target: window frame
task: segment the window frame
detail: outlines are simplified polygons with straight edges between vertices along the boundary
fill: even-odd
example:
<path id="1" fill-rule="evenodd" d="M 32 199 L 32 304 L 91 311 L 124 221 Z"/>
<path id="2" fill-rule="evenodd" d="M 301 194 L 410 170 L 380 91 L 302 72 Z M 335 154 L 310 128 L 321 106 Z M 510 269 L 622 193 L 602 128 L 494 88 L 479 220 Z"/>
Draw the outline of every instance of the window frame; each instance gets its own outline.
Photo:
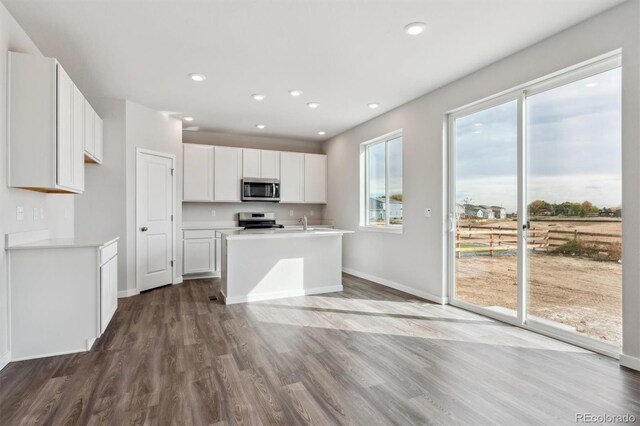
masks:
<path id="1" fill-rule="evenodd" d="M 360 143 L 360 208 L 359 229 L 365 231 L 393 233 L 402 234 L 404 227 L 404 216 L 403 223 L 394 225 L 389 223 L 390 204 L 389 183 L 389 142 L 402 137 L 402 151 L 401 155 L 402 161 L 402 183 L 404 188 L 404 141 L 402 128 L 364 142 Z M 369 173 L 370 169 L 368 151 L 369 147 L 384 143 L 385 153 L 385 207 L 384 212 L 385 224 L 369 224 L 369 209 L 370 205 L 369 194 Z"/>

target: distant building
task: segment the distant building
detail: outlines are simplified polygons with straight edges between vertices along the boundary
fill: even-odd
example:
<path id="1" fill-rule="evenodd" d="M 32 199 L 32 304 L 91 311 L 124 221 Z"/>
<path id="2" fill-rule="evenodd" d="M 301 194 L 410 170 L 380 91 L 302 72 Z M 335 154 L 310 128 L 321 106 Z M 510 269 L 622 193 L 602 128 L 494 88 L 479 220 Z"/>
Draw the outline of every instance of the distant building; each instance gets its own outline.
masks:
<path id="1" fill-rule="evenodd" d="M 464 206 L 465 212 L 465 216 L 478 218 L 485 219 L 494 219 L 495 215 L 494 211 L 488 206 L 480 205 L 465 204 Z"/>
<path id="2" fill-rule="evenodd" d="M 386 197 L 380 197 L 378 198 L 369 198 L 369 216 L 370 220 L 379 221 L 384 221 L 385 212 L 386 208 Z M 389 220 L 402 219 L 403 215 L 403 202 L 398 200 L 390 199 L 389 202 Z"/>
<path id="3" fill-rule="evenodd" d="M 463 204 L 456 203 L 456 208 L 455 212 L 456 216 L 458 219 L 463 218 L 466 216 L 465 207 Z"/>
<path id="4" fill-rule="evenodd" d="M 494 217 L 497 219 L 502 219 L 506 218 L 506 209 L 502 207 L 498 206 L 492 206 L 490 207 L 494 214 Z"/>

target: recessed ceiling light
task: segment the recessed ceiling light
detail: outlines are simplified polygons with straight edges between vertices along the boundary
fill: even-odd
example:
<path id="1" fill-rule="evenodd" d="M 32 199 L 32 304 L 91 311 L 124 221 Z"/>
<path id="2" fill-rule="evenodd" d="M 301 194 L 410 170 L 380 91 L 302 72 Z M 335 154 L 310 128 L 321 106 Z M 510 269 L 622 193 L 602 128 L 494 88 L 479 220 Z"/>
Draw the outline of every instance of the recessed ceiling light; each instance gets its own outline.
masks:
<path id="1" fill-rule="evenodd" d="M 261 129 L 267 128 L 266 127 L 266 125 L 262 124 L 256 124 L 256 128 Z"/>
<path id="2" fill-rule="evenodd" d="M 204 81 L 207 78 L 202 74 L 194 73 L 190 73 L 192 74 L 189 74 L 189 79 L 190 77 L 193 81 L 200 82 Z"/>
<path id="3" fill-rule="evenodd" d="M 303 92 L 300 90 L 296 89 L 292 89 L 291 91 L 290 89 L 288 93 L 292 96 L 296 97 L 301 95 Z"/>
<path id="4" fill-rule="evenodd" d="M 480 130 L 476 130 L 472 133 L 476 134 L 480 134 L 482 132 Z"/>
<path id="5" fill-rule="evenodd" d="M 368 106 L 369 108 L 374 109 L 378 108 L 381 105 L 378 103 L 369 103 Z"/>
<path id="6" fill-rule="evenodd" d="M 588 88 L 592 88 L 597 86 L 598 84 L 599 83 L 591 82 L 584 85 Z"/>
<path id="7" fill-rule="evenodd" d="M 322 136 L 326 134 L 326 132 L 324 131 L 318 131 L 318 135 Z"/>
<path id="8" fill-rule="evenodd" d="M 314 109 L 319 107 L 321 105 L 317 102 L 311 102 L 307 103 L 308 104 L 306 105 L 310 108 Z"/>
<path id="9" fill-rule="evenodd" d="M 189 122 L 194 121 L 194 118 L 190 116 L 187 116 L 183 117 L 183 121 L 184 120 Z"/>
<path id="10" fill-rule="evenodd" d="M 408 34 L 409 35 L 417 35 L 423 33 L 426 28 L 426 24 L 423 22 L 412 22 L 414 23 L 407 24 L 404 28 L 404 32 Z"/>
<path id="11" fill-rule="evenodd" d="M 266 97 L 265 95 L 261 94 L 251 94 L 252 98 L 257 101 L 261 101 L 265 99 Z"/>
<path id="12" fill-rule="evenodd" d="M 477 127 L 481 127 L 484 125 L 481 123 L 475 123 L 474 126 Z"/>

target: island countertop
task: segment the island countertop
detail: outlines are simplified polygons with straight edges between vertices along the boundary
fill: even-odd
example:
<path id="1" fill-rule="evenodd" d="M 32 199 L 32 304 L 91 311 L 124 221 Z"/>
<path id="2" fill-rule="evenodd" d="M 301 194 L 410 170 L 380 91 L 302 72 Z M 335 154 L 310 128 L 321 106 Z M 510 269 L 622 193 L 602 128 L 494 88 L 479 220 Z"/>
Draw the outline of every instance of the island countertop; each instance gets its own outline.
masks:
<path id="1" fill-rule="evenodd" d="M 289 229 L 285 228 L 275 229 L 263 229 L 241 230 L 220 230 L 219 232 L 228 240 L 261 239 L 296 238 L 322 237 L 333 236 L 340 236 L 346 234 L 354 233 L 354 231 L 344 230 L 329 228 L 316 228 L 312 227 L 307 230 L 301 229 Z"/>

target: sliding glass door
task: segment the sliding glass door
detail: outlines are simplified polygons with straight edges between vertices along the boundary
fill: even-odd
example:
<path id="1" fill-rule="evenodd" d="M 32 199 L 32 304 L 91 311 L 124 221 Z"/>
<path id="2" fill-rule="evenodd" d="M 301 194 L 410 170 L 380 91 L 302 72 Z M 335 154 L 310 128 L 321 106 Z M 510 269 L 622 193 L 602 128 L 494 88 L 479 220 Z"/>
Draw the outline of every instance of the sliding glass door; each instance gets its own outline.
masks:
<path id="1" fill-rule="evenodd" d="M 616 68 L 539 92 L 533 91 L 527 98 L 526 130 L 527 154 L 527 206 L 531 227 L 527 285 L 528 317 L 530 322 L 554 327 L 604 342 L 621 346 L 621 272 L 622 213 L 621 206 L 621 69 Z"/>
<path id="2" fill-rule="evenodd" d="M 514 324 L 544 332 L 605 353 L 615 353 L 621 345 L 621 257 L 622 235 L 621 173 L 621 73 L 619 56 L 568 72 L 451 114 L 449 118 L 450 152 L 450 251 L 450 293 L 452 303 Z"/>
<path id="3" fill-rule="evenodd" d="M 518 105 L 517 100 L 509 100 L 456 119 L 453 128 L 455 140 L 455 204 L 456 226 L 454 239 L 455 251 L 456 297 L 461 301 L 513 317 L 517 317 L 517 259 L 518 251 L 516 222 L 514 218 L 517 212 L 517 160 L 518 136 L 517 117 Z"/>

